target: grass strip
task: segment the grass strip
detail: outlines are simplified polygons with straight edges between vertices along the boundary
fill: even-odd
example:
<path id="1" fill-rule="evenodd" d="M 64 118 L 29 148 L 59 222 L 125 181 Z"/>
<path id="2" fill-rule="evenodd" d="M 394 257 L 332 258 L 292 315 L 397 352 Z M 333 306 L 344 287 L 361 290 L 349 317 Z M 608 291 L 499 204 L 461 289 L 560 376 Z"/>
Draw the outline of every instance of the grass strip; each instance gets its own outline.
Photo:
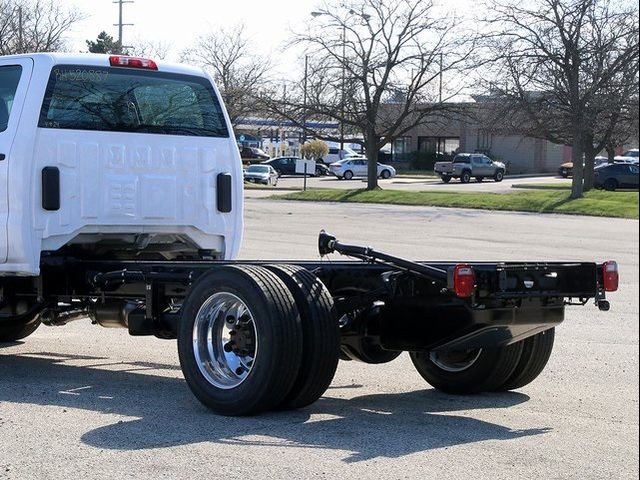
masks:
<path id="1" fill-rule="evenodd" d="M 493 210 L 516 211 L 543 213 L 554 213 L 638 219 L 639 192 L 621 192 L 591 191 L 586 193 L 584 198 L 573 200 L 569 198 L 570 192 L 565 189 L 535 189 L 503 194 L 471 192 L 467 193 L 453 192 L 382 190 L 369 191 L 365 190 L 315 189 L 304 192 L 298 192 L 268 197 L 274 199 L 322 202 L 339 202 L 448 207 Z"/>

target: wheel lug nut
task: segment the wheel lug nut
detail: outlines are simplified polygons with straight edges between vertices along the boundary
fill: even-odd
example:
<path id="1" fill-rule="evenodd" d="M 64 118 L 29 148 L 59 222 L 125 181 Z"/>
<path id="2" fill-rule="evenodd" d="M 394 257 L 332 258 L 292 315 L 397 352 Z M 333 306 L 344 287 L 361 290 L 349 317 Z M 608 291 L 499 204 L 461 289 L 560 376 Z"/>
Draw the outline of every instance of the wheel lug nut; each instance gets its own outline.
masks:
<path id="1" fill-rule="evenodd" d="M 226 322 L 230 324 L 234 324 L 236 322 L 236 318 L 234 316 L 230 315 L 226 317 Z"/>
<path id="2" fill-rule="evenodd" d="M 242 365 L 235 370 L 235 373 L 238 375 L 242 375 L 245 371 L 245 369 Z"/>
<path id="3" fill-rule="evenodd" d="M 223 346 L 225 352 L 229 353 L 233 351 L 234 342 L 229 342 L 225 344 L 224 347 Z"/>

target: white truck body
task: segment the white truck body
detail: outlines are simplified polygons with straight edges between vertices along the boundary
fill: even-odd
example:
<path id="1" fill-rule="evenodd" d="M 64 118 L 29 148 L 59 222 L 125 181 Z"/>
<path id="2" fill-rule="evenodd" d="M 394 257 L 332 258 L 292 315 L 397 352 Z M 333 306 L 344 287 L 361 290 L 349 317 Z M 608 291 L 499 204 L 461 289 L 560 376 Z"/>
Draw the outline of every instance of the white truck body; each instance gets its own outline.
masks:
<path id="1" fill-rule="evenodd" d="M 228 117 L 213 81 L 203 70 L 181 65 L 161 63 L 152 70 L 111 65 L 109 55 L 33 54 L 0 58 L 0 275 L 38 276 L 42 252 L 55 251 L 67 245 L 90 245 L 107 239 L 112 243 L 147 245 L 156 242 L 167 245 L 178 243 L 209 252 L 214 258 L 233 259 L 239 251 L 243 227 L 243 206 L 241 161 Z M 207 131 L 154 134 L 150 129 L 141 134 L 130 125 L 143 123 L 140 112 L 147 106 L 133 88 L 125 92 L 131 96 L 118 111 L 127 117 L 127 129 L 116 123 L 104 130 L 94 123 L 79 129 L 66 127 L 53 117 L 77 114 L 78 98 L 74 99 L 75 106 L 61 107 L 47 117 L 47 102 L 64 103 L 51 92 L 53 81 L 62 82 L 63 87 L 113 91 L 119 74 L 142 78 L 139 88 L 149 94 L 150 102 L 156 102 L 165 80 L 171 91 L 182 92 L 175 98 L 162 98 L 167 110 L 162 118 L 172 126 L 176 116 L 185 115 L 182 94 L 192 87 L 195 102 L 210 92 L 226 134 L 209 135 Z M 59 209 L 51 211 L 42 207 L 42 172 L 47 166 L 59 170 Z M 232 211 L 223 213 L 216 208 L 216 179 L 223 172 L 232 177 Z M 201 107 L 202 115 L 208 122 L 212 112 Z M 98 103 L 87 102 L 82 108 L 90 109 Z M 96 119 L 102 114 L 91 111 Z M 96 92 L 88 92 L 85 99 Z"/>

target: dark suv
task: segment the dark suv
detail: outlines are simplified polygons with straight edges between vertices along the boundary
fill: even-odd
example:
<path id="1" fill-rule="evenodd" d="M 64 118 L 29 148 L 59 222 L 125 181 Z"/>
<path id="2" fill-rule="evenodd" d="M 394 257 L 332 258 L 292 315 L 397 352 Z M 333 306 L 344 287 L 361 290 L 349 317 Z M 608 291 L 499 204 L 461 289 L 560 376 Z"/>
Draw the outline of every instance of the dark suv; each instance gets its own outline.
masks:
<path id="1" fill-rule="evenodd" d="M 261 163 L 270 165 L 277 171 L 279 175 L 301 175 L 296 172 L 296 165 L 297 161 L 302 159 L 299 157 L 280 157 L 261 162 Z M 316 162 L 316 167 L 315 172 L 307 172 L 313 176 L 323 176 L 329 174 L 329 169 L 323 164 L 319 162 Z"/>
<path id="2" fill-rule="evenodd" d="M 638 165 L 618 163 L 604 165 L 595 169 L 594 176 L 594 186 L 597 188 L 603 188 L 609 191 L 614 191 L 619 188 L 625 189 L 629 188 L 633 189 L 637 189 L 639 185 L 640 170 Z"/>

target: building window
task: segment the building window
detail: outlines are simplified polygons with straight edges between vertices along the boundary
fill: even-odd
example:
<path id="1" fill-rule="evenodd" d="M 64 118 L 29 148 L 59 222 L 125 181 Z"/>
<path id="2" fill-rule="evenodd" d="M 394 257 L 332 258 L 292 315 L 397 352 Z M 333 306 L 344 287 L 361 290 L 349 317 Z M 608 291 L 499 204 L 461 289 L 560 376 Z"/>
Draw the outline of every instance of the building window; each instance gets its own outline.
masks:
<path id="1" fill-rule="evenodd" d="M 423 152 L 429 152 L 433 153 L 438 152 L 447 155 L 456 154 L 460 146 L 460 137 L 424 137 L 418 137 L 418 151 Z"/>
<path id="2" fill-rule="evenodd" d="M 393 161 L 397 161 L 401 162 L 410 160 L 409 155 L 412 151 L 411 142 L 412 137 L 408 136 L 397 138 L 393 143 Z"/>

